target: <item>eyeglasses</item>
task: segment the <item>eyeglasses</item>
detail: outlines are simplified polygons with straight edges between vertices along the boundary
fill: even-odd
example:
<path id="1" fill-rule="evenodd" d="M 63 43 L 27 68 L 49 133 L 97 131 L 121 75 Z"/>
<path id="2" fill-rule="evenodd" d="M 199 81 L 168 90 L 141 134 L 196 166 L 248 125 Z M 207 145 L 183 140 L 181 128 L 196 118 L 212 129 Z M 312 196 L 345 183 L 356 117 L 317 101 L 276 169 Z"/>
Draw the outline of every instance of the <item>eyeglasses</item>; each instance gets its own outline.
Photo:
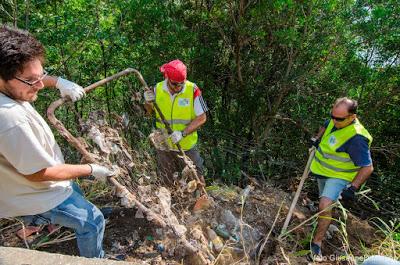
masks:
<path id="1" fill-rule="evenodd" d="M 337 121 L 340 122 L 341 122 L 347 119 L 351 114 L 346 116 L 347 117 L 341 117 L 343 118 L 335 117 L 331 112 L 331 115 L 330 115 L 332 119 Z"/>
<path id="2" fill-rule="evenodd" d="M 23 83 L 32 87 L 33 86 L 42 81 L 48 74 L 44 69 L 42 76 L 40 77 L 36 80 L 32 81 L 24 80 L 18 77 L 13 77 L 17 80 Z"/>
<path id="3" fill-rule="evenodd" d="M 175 87 L 181 87 L 186 83 L 184 82 L 174 82 L 170 80 L 170 84 Z"/>

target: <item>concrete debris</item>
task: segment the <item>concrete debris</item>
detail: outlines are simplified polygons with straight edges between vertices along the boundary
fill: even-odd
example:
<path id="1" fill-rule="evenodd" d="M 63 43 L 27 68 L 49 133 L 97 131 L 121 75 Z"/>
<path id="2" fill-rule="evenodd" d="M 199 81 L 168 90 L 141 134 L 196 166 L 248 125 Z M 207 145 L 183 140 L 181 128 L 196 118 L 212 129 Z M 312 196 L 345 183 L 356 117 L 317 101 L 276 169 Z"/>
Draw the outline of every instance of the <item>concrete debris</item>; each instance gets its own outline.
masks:
<path id="1" fill-rule="evenodd" d="M 330 224 L 326 233 L 326 238 L 328 239 L 332 239 L 334 237 L 335 233 L 339 233 L 340 231 L 338 227 L 332 224 Z"/>
<path id="2" fill-rule="evenodd" d="M 135 218 L 144 218 L 144 216 L 143 212 L 139 209 L 136 211 Z"/>
<path id="3" fill-rule="evenodd" d="M 91 259 L 87 258 L 68 255 L 57 254 L 49 253 L 42 251 L 31 250 L 19 248 L 9 247 L 0 247 L 0 264 L 3 265 L 28 264 L 31 265 L 53 265 L 60 264 L 67 265 L 65 264 L 84 265 L 144 265 L 148 263 L 138 260 L 134 262 L 119 261 L 115 261 L 107 259 Z"/>
<path id="4" fill-rule="evenodd" d="M 254 187 L 250 185 L 247 185 L 249 186 L 245 186 L 247 187 L 241 191 L 239 195 L 237 201 L 238 199 L 238 204 L 240 205 L 244 203 L 245 203 L 246 200 L 251 191 L 254 190 Z"/>
<path id="5" fill-rule="evenodd" d="M 233 215 L 232 211 L 226 209 L 224 210 L 223 210 L 220 216 L 220 223 L 224 224 L 230 233 L 234 232 L 238 229 L 239 225 L 239 222 L 237 218 Z"/>
<path id="6" fill-rule="evenodd" d="M 253 249 L 261 238 L 262 236 L 258 229 L 257 229 L 237 218 L 234 215 L 230 210 L 223 210 L 220 216 L 220 223 L 226 227 L 226 231 L 229 232 L 229 236 L 232 237 L 233 241 L 238 241 L 242 244 L 244 244 L 246 249 Z"/>

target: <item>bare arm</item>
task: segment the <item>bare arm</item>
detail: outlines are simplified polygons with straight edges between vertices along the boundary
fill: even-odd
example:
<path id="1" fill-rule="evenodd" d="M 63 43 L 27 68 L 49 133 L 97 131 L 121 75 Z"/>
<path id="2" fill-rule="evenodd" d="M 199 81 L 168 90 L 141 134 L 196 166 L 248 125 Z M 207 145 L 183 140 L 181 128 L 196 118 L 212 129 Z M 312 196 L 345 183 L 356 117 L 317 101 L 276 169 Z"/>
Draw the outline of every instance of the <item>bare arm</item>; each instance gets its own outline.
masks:
<path id="1" fill-rule="evenodd" d="M 52 76 L 47 76 L 43 79 L 43 83 L 45 87 L 55 87 L 57 82 L 58 77 Z"/>
<path id="2" fill-rule="evenodd" d="M 85 176 L 89 176 L 91 173 L 91 168 L 88 164 L 80 165 L 62 164 L 43 169 L 33 174 L 29 175 L 24 175 L 27 179 L 34 182 L 47 181 L 58 181 L 74 179 L 78 177 Z"/>
<path id="3" fill-rule="evenodd" d="M 206 117 L 206 113 L 203 113 L 195 118 L 184 130 L 184 131 L 186 134 L 187 135 L 197 130 L 205 123 L 207 118 Z"/>
<path id="4" fill-rule="evenodd" d="M 362 184 L 367 180 L 374 170 L 373 165 L 369 165 L 371 166 L 361 167 L 361 168 L 358 172 L 358 173 L 354 179 L 351 184 L 356 188 L 359 189 Z"/>
<path id="5" fill-rule="evenodd" d="M 149 103 L 145 102 L 144 107 L 146 111 L 146 113 L 148 116 L 152 115 L 153 111 L 153 103 Z"/>
<path id="6" fill-rule="evenodd" d="M 320 139 L 321 139 L 321 138 L 324 133 L 326 129 L 325 127 L 321 127 L 320 126 L 319 131 L 315 137 L 315 138 Z"/>

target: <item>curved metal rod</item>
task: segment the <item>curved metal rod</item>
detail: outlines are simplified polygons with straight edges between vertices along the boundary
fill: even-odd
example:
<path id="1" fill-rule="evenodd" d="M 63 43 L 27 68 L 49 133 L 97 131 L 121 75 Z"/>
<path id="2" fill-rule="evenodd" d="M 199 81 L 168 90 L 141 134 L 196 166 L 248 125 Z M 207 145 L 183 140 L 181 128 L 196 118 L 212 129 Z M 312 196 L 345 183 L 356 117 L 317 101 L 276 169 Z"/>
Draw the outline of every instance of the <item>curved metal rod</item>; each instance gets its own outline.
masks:
<path id="1" fill-rule="evenodd" d="M 205 257 L 200 249 L 190 244 L 185 237 L 185 235 L 178 235 L 177 231 L 175 226 L 166 222 L 163 218 L 156 214 L 151 210 L 147 208 L 131 193 L 112 176 L 109 180 L 117 189 L 122 196 L 128 198 L 128 200 L 133 201 L 136 206 L 149 216 L 153 221 L 153 222 L 162 227 L 168 227 L 172 229 L 189 252 L 196 255 L 200 261 L 200 264 L 211 264 Z M 62 122 L 57 119 L 54 113 L 56 109 L 64 103 L 71 100 L 68 98 L 62 98 L 51 103 L 47 110 L 47 116 L 50 122 L 70 144 L 71 144 L 82 154 L 83 158 L 86 162 L 93 163 L 97 163 L 95 155 L 86 150 L 86 145 L 72 135 L 65 127 Z M 109 77 L 103 79 L 95 83 L 84 88 L 85 92 L 89 92 L 95 88 L 120 77 L 131 74 L 135 74 L 146 90 L 148 87 L 140 72 L 132 68 L 127 68 L 127 69 Z"/>
<path id="2" fill-rule="evenodd" d="M 61 121 L 56 118 L 54 113 L 57 108 L 66 102 L 70 101 L 70 98 L 61 98 L 51 103 L 47 110 L 47 116 L 51 124 L 56 127 L 56 128 L 65 139 L 70 143 L 82 154 L 85 161 L 92 163 L 96 162 L 94 155 L 87 151 L 83 143 L 71 134 L 65 127 Z M 114 75 L 105 78 L 84 88 L 85 92 L 87 93 L 98 87 L 103 85 L 111 81 L 130 74 L 135 74 L 139 80 L 142 85 L 147 89 L 147 84 L 139 71 L 132 68 L 128 68 Z"/>

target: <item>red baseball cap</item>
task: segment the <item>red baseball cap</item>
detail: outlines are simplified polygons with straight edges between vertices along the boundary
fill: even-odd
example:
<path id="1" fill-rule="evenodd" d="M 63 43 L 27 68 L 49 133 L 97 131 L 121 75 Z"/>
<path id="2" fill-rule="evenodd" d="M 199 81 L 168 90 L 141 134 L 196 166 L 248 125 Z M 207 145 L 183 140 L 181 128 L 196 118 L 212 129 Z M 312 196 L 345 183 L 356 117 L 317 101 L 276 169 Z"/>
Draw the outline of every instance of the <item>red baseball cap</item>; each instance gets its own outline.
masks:
<path id="1" fill-rule="evenodd" d="M 160 71 L 164 74 L 164 77 L 176 82 L 182 82 L 186 80 L 187 74 L 187 69 L 184 63 L 178 59 L 176 59 L 165 64 L 160 67 Z"/>

